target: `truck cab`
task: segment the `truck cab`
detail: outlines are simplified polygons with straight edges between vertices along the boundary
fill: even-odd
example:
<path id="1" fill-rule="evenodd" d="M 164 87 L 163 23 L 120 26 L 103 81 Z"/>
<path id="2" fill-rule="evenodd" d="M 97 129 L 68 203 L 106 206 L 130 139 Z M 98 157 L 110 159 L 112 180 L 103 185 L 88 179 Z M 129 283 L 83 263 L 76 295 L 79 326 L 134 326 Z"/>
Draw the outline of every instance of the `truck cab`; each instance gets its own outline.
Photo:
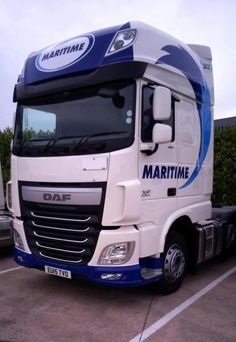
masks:
<path id="1" fill-rule="evenodd" d="M 198 45 L 188 45 L 148 25 L 138 22 L 129 22 L 124 25 L 109 28 L 85 34 L 33 53 L 29 56 L 15 86 L 14 97 L 17 106 L 11 164 L 12 210 L 14 214 L 15 260 L 19 264 L 44 270 L 48 273 L 69 277 L 84 276 L 95 282 L 131 286 L 164 280 L 172 292 L 180 286 L 187 267 L 187 256 L 193 265 L 205 259 L 199 257 L 200 241 L 205 239 L 197 223 L 211 219 L 211 202 L 213 167 L 213 80 L 210 48 Z"/>

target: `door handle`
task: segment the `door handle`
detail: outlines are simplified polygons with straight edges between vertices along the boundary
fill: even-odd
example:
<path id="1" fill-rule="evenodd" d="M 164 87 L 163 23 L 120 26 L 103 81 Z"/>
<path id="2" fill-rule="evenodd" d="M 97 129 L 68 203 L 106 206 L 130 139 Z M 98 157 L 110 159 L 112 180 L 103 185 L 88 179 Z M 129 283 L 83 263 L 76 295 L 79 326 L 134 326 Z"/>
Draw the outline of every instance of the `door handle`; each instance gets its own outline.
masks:
<path id="1" fill-rule="evenodd" d="M 170 197 L 176 196 L 176 188 L 168 188 L 167 194 L 169 198 Z"/>

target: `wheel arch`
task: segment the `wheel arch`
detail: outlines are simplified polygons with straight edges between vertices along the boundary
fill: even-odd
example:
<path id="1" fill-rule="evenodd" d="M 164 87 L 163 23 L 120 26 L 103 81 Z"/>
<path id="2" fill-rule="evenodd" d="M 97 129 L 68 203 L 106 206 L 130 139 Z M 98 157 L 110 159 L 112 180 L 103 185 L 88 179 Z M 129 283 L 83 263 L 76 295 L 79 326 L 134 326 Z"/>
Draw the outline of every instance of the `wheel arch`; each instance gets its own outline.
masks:
<path id="1" fill-rule="evenodd" d="M 178 217 L 170 224 L 169 229 L 165 230 L 165 234 L 163 234 L 162 239 L 162 251 L 164 251 L 165 244 L 169 233 L 171 232 L 175 232 L 184 237 L 188 251 L 188 257 L 189 265 L 193 266 L 195 264 L 196 256 L 195 236 L 195 232 L 193 223 L 188 215 L 184 215 Z"/>
<path id="2" fill-rule="evenodd" d="M 196 203 L 186 207 L 181 208 L 171 214 L 167 219 L 161 228 L 161 233 L 159 241 L 159 253 L 162 253 L 164 250 L 166 238 L 170 230 L 176 230 L 180 233 L 185 234 L 185 229 L 189 229 L 191 233 L 187 232 L 187 236 L 194 241 L 195 240 L 194 231 L 194 224 L 199 221 L 208 219 L 211 217 L 212 209 L 211 205 L 211 201 L 205 201 Z M 181 227 L 188 227 L 186 228 L 179 228 Z"/>

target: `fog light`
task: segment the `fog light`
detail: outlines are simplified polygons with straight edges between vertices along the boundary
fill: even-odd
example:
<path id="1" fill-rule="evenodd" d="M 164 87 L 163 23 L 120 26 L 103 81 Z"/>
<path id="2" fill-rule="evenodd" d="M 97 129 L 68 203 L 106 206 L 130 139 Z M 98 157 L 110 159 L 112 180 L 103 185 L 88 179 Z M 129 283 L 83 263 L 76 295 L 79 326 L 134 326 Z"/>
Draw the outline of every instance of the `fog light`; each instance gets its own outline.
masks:
<path id="1" fill-rule="evenodd" d="M 24 251 L 25 250 L 24 247 L 23 242 L 19 234 L 15 229 L 13 232 L 15 246 L 20 249 Z"/>
<path id="2" fill-rule="evenodd" d="M 23 257 L 21 256 L 17 256 L 17 260 L 20 262 L 23 262 Z"/>
<path id="3" fill-rule="evenodd" d="M 98 263 L 98 264 L 107 265 L 114 265 L 123 264 L 129 260 L 133 254 L 135 243 L 133 240 L 132 242 L 128 242 L 116 243 L 108 246 L 104 248 L 99 258 Z"/>
<path id="4" fill-rule="evenodd" d="M 101 279 L 104 280 L 117 280 L 122 279 L 120 278 L 124 275 L 121 273 L 104 273 L 102 274 L 101 275 Z"/>

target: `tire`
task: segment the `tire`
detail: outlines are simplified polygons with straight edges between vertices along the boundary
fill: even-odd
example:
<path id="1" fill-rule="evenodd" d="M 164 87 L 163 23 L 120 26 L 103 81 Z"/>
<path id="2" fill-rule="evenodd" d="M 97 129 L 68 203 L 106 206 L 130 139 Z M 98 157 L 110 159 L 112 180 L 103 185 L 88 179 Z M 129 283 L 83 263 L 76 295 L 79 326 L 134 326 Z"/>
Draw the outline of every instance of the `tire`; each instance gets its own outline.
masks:
<path id="1" fill-rule="evenodd" d="M 228 256 L 235 255 L 236 253 L 236 223 L 234 222 L 229 222 L 226 227 L 226 231 L 224 241 L 223 253 L 222 254 L 227 257 Z"/>
<path id="2" fill-rule="evenodd" d="M 155 283 L 155 287 L 157 292 L 164 295 L 168 295 L 177 291 L 181 286 L 185 276 L 187 268 L 187 249 L 186 245 L 185 240 L 181 235 L 175 232 L 170 232 L 167 237 L 164 251 L 163 256 L 164 261 L 163 264 L 163 273 L 162 278 Z"/>

